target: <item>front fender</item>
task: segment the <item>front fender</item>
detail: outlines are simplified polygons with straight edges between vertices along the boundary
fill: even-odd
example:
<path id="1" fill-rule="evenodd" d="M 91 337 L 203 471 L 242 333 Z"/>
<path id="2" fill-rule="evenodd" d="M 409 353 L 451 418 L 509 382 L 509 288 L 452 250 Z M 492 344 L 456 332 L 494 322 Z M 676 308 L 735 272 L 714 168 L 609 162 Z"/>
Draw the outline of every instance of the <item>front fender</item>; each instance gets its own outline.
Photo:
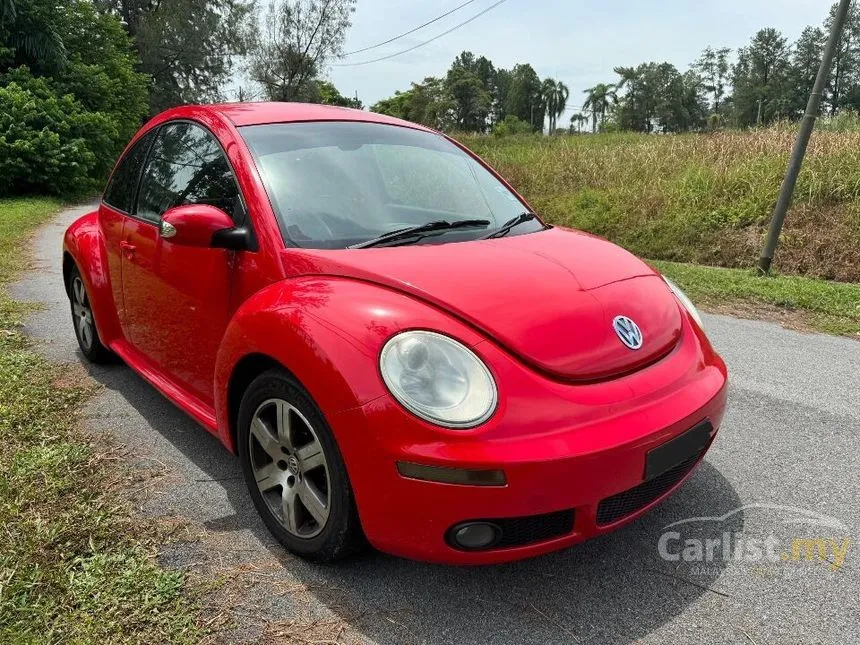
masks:
<path id="1" fill-rule="evenodd" d="M 105 241 L 99 223 L 97 210 L 82 216 L 70 225 L 64 236 L 63 247 L 63 270 L 65 285 L 68 289 L 68 264 L 69 258 L 77 266 L 87 289 L 99 337 L 104 345 L 109 346 L 111 342 L 122 336 L 122 332 L 112 289 Z"/>
<path id="2" fill-rule="evenodd" d="M 484 340 L 475 331 L 428 304 L 385 287 L 353 279 L 329 277 L 304 277 L 276 283 L 265 288 L 246 301 L 234 315 L 225 333 L 217 358 L 215 376 L 215 404 L 220 438 L 229 448 L 234 449 L 228 395 L 231 376 L 240 360 L 252 354 L 264 355 L 283 365 L 298 379 L 327 417 L 362 405 L 388 393 L 378 371 L 379 352 L 386 341 L 400 330 L 415 328 L 435 330 L 452 335 L 467 345 L 476 345 Z M 337 437 L 342 447 L 348 438 Z"/>

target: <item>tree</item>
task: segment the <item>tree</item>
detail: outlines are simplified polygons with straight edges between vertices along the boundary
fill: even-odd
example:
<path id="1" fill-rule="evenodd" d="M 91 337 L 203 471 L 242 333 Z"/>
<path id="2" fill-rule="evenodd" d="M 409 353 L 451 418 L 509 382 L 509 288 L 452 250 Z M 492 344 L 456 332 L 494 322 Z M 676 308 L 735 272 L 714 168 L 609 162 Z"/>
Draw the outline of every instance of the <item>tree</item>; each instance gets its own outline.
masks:
<path id="1" fill-rule="evenodd" d="M 451 129 L 455 124 L 455 107 L 453 101 L 447 92 L 445 81 L 436 77 L 426 77 L 422 83 L 413 83 L 411 89 L 404 92 L 396 92 L 394 96 L 382 100 L 371 106 L 371 111 L 392 116 L 440 130 Z"/>
<path id="2" fill-rule="evenodd" d="M 98 159 L 95 170 L 102 175 L 107 175 L 112 168 L 114 160 L 139 128 L 149 111 L 149 77 L 135 70 L 139 63 L 133 44 L 116 17 L 98 12 L 92 4 L 85 0 L 72 0 L 55 11 L 57 29 L 61 32 L 67 59 L 62 69 L 53 75 L 53 85 L 59 94 L 73 94 L 87 111 L 104 114 L 114 125 L 113 148 L 108 156 Z"/>
<path id="3" fill-rule="evenodd" d="M 486 131 L 493 98 L 491 93 L 492 83 L 495 72 L 491 62 L 482 56 L 477 60 L 471 52 L 463 52 L 454 61 L 446 76 L 445 87 L 447 93 L 454 105 L 456 128 L 466 132 L 482 132 Z"/>
<path id="4" fill-rule="evenodd" d="M 715 50 L 709 45 L 703 52 L 698 61 L 694 64 L 694 68 L 701 78 L 703 89 L 710 94 L 710 109 L 713 114 L 720 115 L 729 79 L 730 64 L 728 58 L 731 52 L 730 48 L 722 48 Z"/>
<path id="5" fill-rule="evenodd" d="M 328 81 L 317 81 L 317 89 L 319 96 L 319 102 L 328 105 L 333 105 L 361 110 L 364 106 L 357 96 L 353 98 L 349 98 L 342 95 L 332 83 Z"/>
<path id="6" fill-rule="evenodd" d="M 0 193 L 30 191 L 61 193 L 90 190 L 102 184 L 117 155 L 140 125 L 148 110 L 148 77 L 135 71 L 137 59 L 131 42 L 116 17 L 99 13 L 89 0 L 69 0 L 60 4 L 47 0 L 23 0 L 11 3 L 7 0 L 0 10 L 4 21 L 0 30 L 0 87 L 3 103 L 0 120 L 0 157 L 3 165 Z M 56 48 L 35 46 L 20 49 L 13 30 L 23 24 L 37 34 L 54 34 L 59 44 Z"/>
<path id="7" fill-rule="evenodd" d="M 511 80 L 506 102 L 505 114 L 511 114 L 522 120 L 529 122 L 535 132 L 542 131 L 544 120 L 544 107 L 541 94 L 541 80 L 530 64 L 517 64 L 511 72 Z"/>
<path id="8" fill-rule="evenodd" d="M 507 108 L 508 98 L 512 82 L 512 74 L 510 70 L 500 68 L 495 70 L 492 86 L 492 116 L 491 118 L 493 123 L 498 123 L 505 119 L 507 115 Z"/>
<path id="9" fill-rule="evenodd" d="M 849 11 L 835 55 L 828 86 L 827 95 L 831 115 L 835 115 L 843 107 L 860 108 L 860 91 L 858 87 L 860 83 L 860 8 L 855 2 L 849 6 Z M 834 4 L 824 24 L 825 33 L 829 33 L 839 4 Z"/>
<path id="10" fill-rule="evenodd" d="M 573 133 L 575 129 L 575 131 L 581 134 L 583 124 L 588 122 L 588 118 L 585 114 L 581 113 L 574 113 L 570 118 L 570 132 Z"/>
<path id="11" fill-rule="evenodd" d="M 552 134 L 556 127 L 557 119 L 564 112 L 569 96 L 569 88 L 563 83 L 547 77 L 542 84 L 542 95 L 547 115 L 549 119 L 549 134 Z"/>
<path id="12" fill-rule="evenodd" d="M 738 59 L 733 67 L 734 105 L 734 117 L 736 124 L 742 127 L 758 124 L 767 124 L 781 117 L 789 117 L 791 110 L 791 102 L 788 91 L 790 84 L 788 72 L 790 64 L 787 42 L 780 32 L 772 28 L 767 28 L 759 31 L 753 38 L 748 46 L 738 51 Z"/>
<path id="13" fill-rule="evenodd" d="M 799 118 L 805 110 L 808 99 L 813 87 L 820 65 L 826 38 L 825 34 L 820 28 L 808 26 L 803 31 L 793 49 L 790 70 L 790 115 L 794 118 Z"/>
<path id="14" fill-rule="evenodd" d="M 608 84 L 600 83 L 584 91 L 586 95 L 586 100 L 583 105 L 583 110 L 590 111 L 592 115 L 592 131 L 597 132 L 599 116 L 601 125 L 605 122 L 606 116 L 611 107 L 617 100 L 617 96 L 615 86 Z"/>
<path id="15" fill-rule="evenodd" d="M 642 63 L 636 67 L 620 67 L 615 70 L 622 78 L 616 87 L 626 92 L 617 101 L 617 105 L 614 109 L 616 124 L 620 129 L 647 132 L 658 130 L 666 132 L 681 132 L 701 129 L 706 124 L 708 108 L 701 77 L 694 69 L 682 74 L 671 63 Z"/>
<path id="16" fill-rule="evenodd" d="M 25 2 L 18 0 L 0 0 L 0 73 L 21 65 L 26 65 L 36 73 L 55 71 L 63 66 L 66 60 L 66 50 L 61 36 L 54 24 L 56 3 L 46 0 L 29 0 Z"/>
<path id="17" fill-rule="evenodd" d="M 351 15 L 354 10 L 355 0 L 272 0 L 258 22 L 263 26 L 257 30 L 253 39 L 253 52 L 249 69 L 251 78 L 260 85 L 269 100 L 282 101 L 306 100 L 315 93 L 315 83 L 328 61 L 341 55 L 346 32 L 351 25 Z"/>
<path id="18" fill-rule="evenodd" d="M 247 50 L 251 17 L 251 0 L 94 0 L 99 7 L 120 17 L 135 42 L 141 62 L 141 70 L 152 77 L 150 110 L 152 114 L 181 103 L 214 101 L 221 98 L 220 89 L 229 78 L 233 68 L 233 58 L 244 54 Z"/>

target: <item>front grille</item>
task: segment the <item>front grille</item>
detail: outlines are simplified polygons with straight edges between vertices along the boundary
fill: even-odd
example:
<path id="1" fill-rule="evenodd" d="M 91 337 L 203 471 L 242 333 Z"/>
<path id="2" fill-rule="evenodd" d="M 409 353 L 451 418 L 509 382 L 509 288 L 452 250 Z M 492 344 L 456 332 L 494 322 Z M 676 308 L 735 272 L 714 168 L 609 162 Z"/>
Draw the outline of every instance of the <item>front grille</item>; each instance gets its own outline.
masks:
<path id="1" fill-rule="evenodd" d="M 599 526 L 611 524 L 642 509 L 666 493 L 688 474 L 704 452 L 704 450 L 678 465 L 654 478 L 626 491 L 607 498 L 601 501 L 598 507 L 597 522 Z"/>

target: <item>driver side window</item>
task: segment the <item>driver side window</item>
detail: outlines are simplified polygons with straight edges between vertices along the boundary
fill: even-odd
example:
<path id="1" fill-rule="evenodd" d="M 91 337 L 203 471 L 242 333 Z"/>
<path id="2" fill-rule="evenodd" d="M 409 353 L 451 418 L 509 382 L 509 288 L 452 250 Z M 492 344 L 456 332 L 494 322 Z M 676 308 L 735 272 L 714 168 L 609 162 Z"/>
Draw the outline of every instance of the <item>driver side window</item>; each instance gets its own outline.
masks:
<path id="1" fill-rule="evenodd" d="M 244 217 L 244 208 L 237 183 L 230 166 L 220 146 L 211 134 L 202 127 L 186 122 L 178 122 L 162 126 L 150 153 L 141 182 L 137 204 L 136 217 L 157 224 L 166 210 L 178 206 L 190 204 L 208 204 L 218 207 L 240 222 Z"/>

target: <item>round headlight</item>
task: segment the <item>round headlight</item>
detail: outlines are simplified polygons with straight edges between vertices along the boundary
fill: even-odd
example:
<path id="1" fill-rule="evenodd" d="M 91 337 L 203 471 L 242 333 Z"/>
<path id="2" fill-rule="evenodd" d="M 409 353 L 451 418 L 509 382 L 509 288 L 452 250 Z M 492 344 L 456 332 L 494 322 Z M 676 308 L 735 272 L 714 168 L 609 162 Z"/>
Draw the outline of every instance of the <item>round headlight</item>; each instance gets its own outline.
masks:
<path id="1" fill-rule="evenodd" d="M 704 328 L 703 322 L 698 311 L 691 301 L 677 285 L 663 275 L 664 282 L 666 282 L 670 289 L 693 318 L 702 330 Z"/>
<path id="2" fill-rule="evenodd" d="M 401 333 L 389 340 L 383 348 L 380 357 L 380 369 L 384 382 L 396 399 L 411 412 L 432 423 L 451 428 L 471 428 L 487 420 L 495 410 L 497 399 L 497 390 L 491 374 L 486 366 L 470 349 L 449 337 L 434 332 L 414 330 Z"/>

